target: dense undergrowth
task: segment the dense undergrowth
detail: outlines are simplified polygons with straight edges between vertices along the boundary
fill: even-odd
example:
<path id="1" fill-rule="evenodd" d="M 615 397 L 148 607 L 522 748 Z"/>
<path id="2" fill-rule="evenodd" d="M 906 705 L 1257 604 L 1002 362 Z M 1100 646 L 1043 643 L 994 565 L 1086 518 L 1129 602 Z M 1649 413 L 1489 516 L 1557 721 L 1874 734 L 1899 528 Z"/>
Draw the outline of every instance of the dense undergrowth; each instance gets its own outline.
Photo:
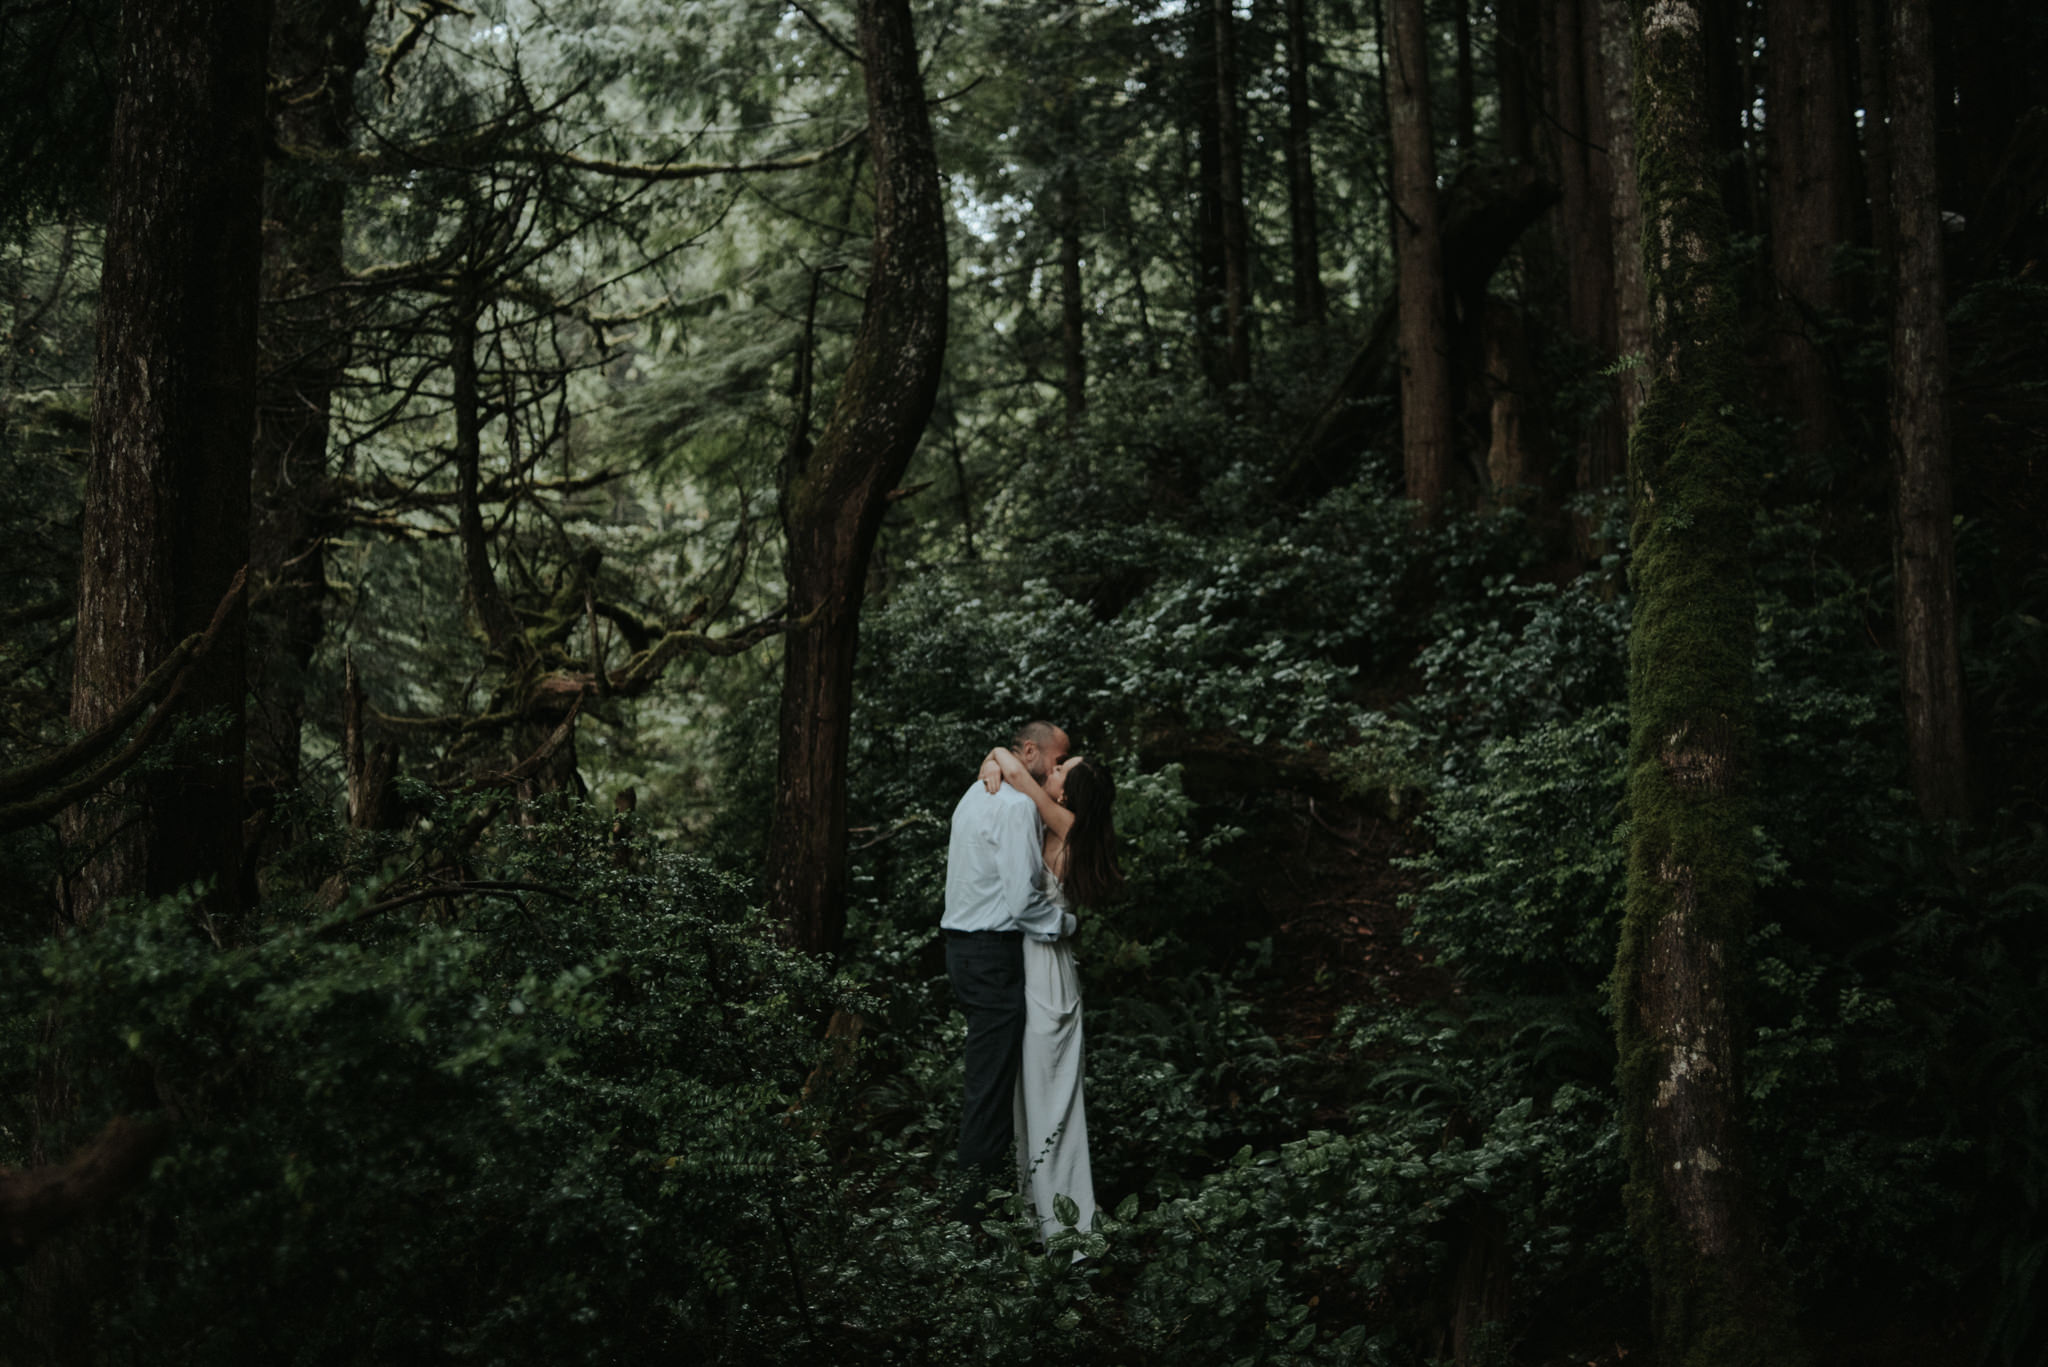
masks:
<path id="1" fill-rule="evenodd" d="M 1540 574 L 1539 537 L 1511 516 L 1452 522 L 1423 538 L 1372 476 L 1295 518 L 1187 529 L 1070 524 L 1005 576 L 973 566 L 918 577 L 869 613 L 859 694 L 851 948 L 837 974 L 773 948 L 741 878 L 572 808 L 540 808 L 476 848 L 450 849 L 471 802 L 410 790 L 411 825 L 371 842 L 320 829 L 267 870 L 260 910 L 213 941 L 182 899 L 122 911 L 91 932 L 10 947 L 5 980 L 7 1144 L 59 1154 L 118 1110 L 161 1110 L 175 1137 L 138 1198 L 76 1239 L 77 1265 L 114 1268 L 90 1321 L 56 1327 L 96 1361 L 624 1361 L 666 1354 L 703 1362 L 1421 1362 L 1437 1356 L 1475 1244 L 1495 1251 L 1502 1361 L 1635 1333 L 1641 1276 L 1622 1231 L 1606 989 L 1621 887 L 1621 652 L 1629 608 L 1616 560 L 1562 583 Z M 1747 1097 L 1772 1226 L 1809 1308 L 1873 1305 L 2009 1363 L 2039 1351 L 2043 1219 L 2044 841 L 2036 793 L 2015 792 L 1964 842 L 1920 826 L 1902 789 L 1889 662 L 1865 629 L 1886 596 L 1882 575 L 1836 562 L 1814 507 L 1786 501 L 1760 527 L 1761 908 L 1750 960 Z M 1037 1250 L 1022 1219 L 975 1233 L 947 1220 L 960 1036 L 934 943 L 947 815 L 982 747 L 1032 712 L 1072 719 L 1079 744 L 1116 770 L 1130 896 L 1084 924 L 1091 1135 L 1103 1219 Z M 1317 748 L 1366 800 L 1419 816 L 1411 935 L 1454 974 L 1451 995 L 1415 1006 L 1370 992 L 1320 1041 L 1274 1039 L 1259 1008 L 1278 978 L 1252 889 L 1267 867 L 1250 793 L 1193 795 L 1177 766 L 1147 767 L 1147 738 L 1178 728 Z M 2039 594 L 2024 587 L 1971 621 L 1970 667 L 1998 727 L 2031 734 L 2043 659 Z M 762 790 L 766 728 L 742 709 L 726 740 L 734 792 Z M 385 890 L 430 870 L 527 889 L 384 904 Z M 815 1041 L 835 1009 L 865 1023 L 851 1058 Z M 719 832 L 734 867 L 754 839 L 743 804 Z M 24 878 L 42 856 L 31 842 L 12 851 Z M 33 1286 L 7 1291 L 33 1325 Z"/>

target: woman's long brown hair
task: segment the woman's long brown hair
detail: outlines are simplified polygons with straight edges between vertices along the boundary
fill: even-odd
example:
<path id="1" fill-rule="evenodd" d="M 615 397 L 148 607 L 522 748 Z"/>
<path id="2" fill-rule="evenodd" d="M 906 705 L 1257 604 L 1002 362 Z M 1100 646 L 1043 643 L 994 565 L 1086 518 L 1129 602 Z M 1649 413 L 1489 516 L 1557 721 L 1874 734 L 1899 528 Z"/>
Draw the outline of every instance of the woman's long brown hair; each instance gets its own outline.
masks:
<path id="1" fill-rule="evenodd" d="M 1071 901 L 1078 906 L 1098 907 L 1114 899 L 1122 889 L 1124 879 L 1116 860 L 1116 838 L 1113 819 L 1115 786 L 1108 772 L 1084 759 L 1071 766 L 1066 773 L 1064 798 L 1075 819 L 1066 841 L 1065 873 L 1061 881 Z"/>

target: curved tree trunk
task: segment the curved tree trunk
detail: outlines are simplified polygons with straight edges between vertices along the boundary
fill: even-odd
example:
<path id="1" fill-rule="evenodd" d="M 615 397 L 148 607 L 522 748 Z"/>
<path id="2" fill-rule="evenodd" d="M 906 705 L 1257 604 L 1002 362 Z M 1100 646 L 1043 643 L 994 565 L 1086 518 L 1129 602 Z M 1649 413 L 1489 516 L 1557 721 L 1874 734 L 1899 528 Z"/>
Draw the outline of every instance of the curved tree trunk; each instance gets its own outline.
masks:
<path id="1" fill-rule="evenodd" d="M 1453 411 L 1449 362 L 1449 335 L 1428 82 L 1426 28 L 1422 0 L 1390 0 L 1385 31 L 1388 54 L 1386 78 L 1391 130 L 1398 273 L 1398 340 L 1404 468 L 1407 496 L 1416 503 L 1418 520 L 1429 523 L 1441 511 L 1452 446 Z"/>
<path id="2" fill-rule="evenodd" d="M 84 731 L 102 723 L 184 637 L 203 630 L 248 556 L 268 6 L 260 0 L 137 0 L 123 9 L 93 410 L 93 450 L 87 477 L 72 719 Z M 184 688 L 186 712 L 212 720 L 157 772 L 75 812 L 66 823 L 67 841 L 87 857 L 71 893 L 72 916 L 89 920 L 112 898 L 208 882 L 210 911 L 232 912 L 240 891 L 243 760 L 243 615 L 239 606 Z"/>
<path id="3" fill-rule="evenodd" d="M 1614 981 L 1629 1219 L 1650 1268 L 1658 1361 L 1690 1367 L 1798 1362 L 1801 1357 L 1781 1291 L 1783 1280 L 1760 1235 L 1749 1189 L 1738 1080 L 1740 958 L 1752 910 L 1749 774 L 1753 744 L 1754 594 L 1747 555 L 1761 484 L 1735 415 L 1742 393 L 1738 321 L 1727 259 L 1729 233 L 1706 123 L 1704 25 L 1696 0 L 1635 0 L 1637 50 L 1635 122 L 1645 232 L 1643 263 L 1654 316 L 1651 386 L 1630 450 L 1635 606 L 1630 638 L 1630 847 L 1625 915 Z"/>
<path id="4" fill-rule="evenodd" d="M 781 492 L 792 612 L 812 620 L 788 633 L 780 718 L 780 755 L 767 865 L 769 911 L 786 942 L 813 952 L 836 952 L 843 935 L 846 837 L 845 779 L 857 630 L 867 568 L 889 493 L 907 466 L 934 405 L 943 358 L 947 316 L 947 259 L 938 171 L 907 0 L 863 0 L 857 11 L 875 176 L 874 235 L 865 311 L 831 417 L 814 450 L 795 442 Z"/>
<path id="5" fill-rule="evenodd" d="M 1891 366 L 1891 441 L 1895 482 L 1895 547 L 1898 644 L 1911 776 L 1921 812 L 1929 820 L 1959 820 L 1967 815 L 1963 706 L 1955 599 L 1952 512 L 1946 414 L 1948 365 L 1942 244 L 1935 161 L 1935 91 L 1927 0 L 1891 0 L 1892 195 L 1896 208 Z"/>

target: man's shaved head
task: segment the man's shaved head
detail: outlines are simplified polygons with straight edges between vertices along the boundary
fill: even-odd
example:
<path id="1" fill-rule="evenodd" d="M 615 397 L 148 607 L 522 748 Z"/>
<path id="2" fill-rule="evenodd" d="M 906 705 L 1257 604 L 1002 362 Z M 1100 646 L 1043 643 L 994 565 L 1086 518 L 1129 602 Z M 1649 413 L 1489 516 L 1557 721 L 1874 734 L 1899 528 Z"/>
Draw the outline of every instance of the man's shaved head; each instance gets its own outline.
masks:
<path id="1" fill-rule="evenodd" d="M 1068 755 L 1069 741 L 1066 733 L 1055 724 L 1042 720 L 1032 720 L 1019 727 L 1013 738 L 1012 748 L 1028 772 L 1043 784 L 1053 769 Z"/>
<path id="2" fill-rule="evenodd" d="M 1062 733 L 1059 727 L 1046 720 L 1030 720 L 1021 725 L 1014 734 L 1011 748 L 1019 751 L 1027 742 L 1043 747 L 1051 745 Z"/>

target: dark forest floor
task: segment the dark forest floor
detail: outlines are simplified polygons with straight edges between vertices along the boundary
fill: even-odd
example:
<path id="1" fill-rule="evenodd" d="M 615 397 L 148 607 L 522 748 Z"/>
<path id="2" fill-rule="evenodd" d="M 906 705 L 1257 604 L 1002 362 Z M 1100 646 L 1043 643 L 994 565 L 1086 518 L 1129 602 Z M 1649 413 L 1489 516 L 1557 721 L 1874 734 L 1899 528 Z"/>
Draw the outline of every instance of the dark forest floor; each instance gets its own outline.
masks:
<path id="1" fill-rule="evenodd" d="M 1248 840 L 1260 848 L 1255 864 L 1237 870 L 1241 885 L 1268 918 L 1277 972 L 1271 996 L 1262 1004 L 1269 1029 L 1281 1041 L 1306 1047 L 1324 1041 L 1345 1007 L 1376 998 L 1412 1005 L 1452 998 L 1456 985 L 1408 935 L 1408 916 L 1400 899 L 1417 887 L 1417 876 L 1394 866 L 1393 860 L 1418 851 L 1418 838 L 1409 822 L 1393 820 L 1352 805 L 1290 792 L 1277 795 L 1278 805 L 1267 825 Z"/>

